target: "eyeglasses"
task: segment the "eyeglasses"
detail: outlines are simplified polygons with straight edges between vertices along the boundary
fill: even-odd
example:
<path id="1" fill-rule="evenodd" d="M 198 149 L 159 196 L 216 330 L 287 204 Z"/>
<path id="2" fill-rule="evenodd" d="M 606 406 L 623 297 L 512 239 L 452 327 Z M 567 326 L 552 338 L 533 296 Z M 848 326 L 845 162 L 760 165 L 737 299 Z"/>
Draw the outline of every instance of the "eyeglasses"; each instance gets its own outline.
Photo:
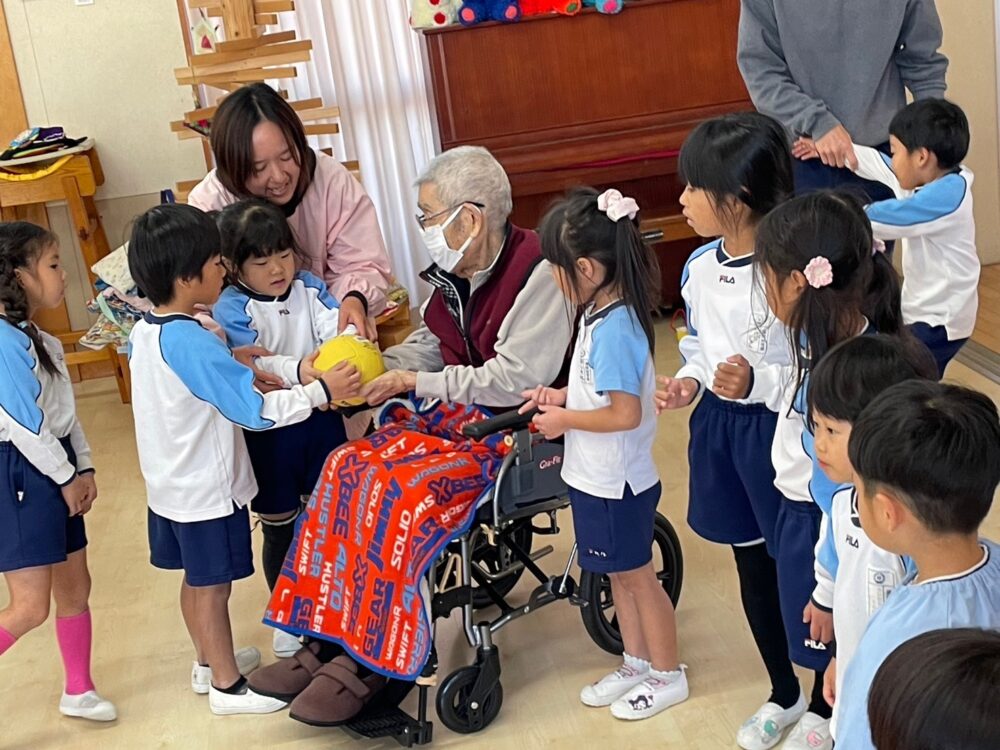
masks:
<path id="1" fill-rule="evenodd" d="M 415 219 L 422 230 L 426 230 L 428 222 L 459 207 L 467 204 L 475 206 L 480 209 L 485 208 L 484 204 L 473 201 L 463 201 L 459 203 L 430 214 L 416 214 Z"/>

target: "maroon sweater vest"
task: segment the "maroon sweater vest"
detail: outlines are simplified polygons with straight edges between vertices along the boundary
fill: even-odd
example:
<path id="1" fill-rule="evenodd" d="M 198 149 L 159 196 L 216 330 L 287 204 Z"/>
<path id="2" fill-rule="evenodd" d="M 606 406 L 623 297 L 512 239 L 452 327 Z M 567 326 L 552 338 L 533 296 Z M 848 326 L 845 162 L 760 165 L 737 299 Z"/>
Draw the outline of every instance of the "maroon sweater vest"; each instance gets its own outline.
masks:
<path id="1" fill-rule="evenodd" d="M 472 293 L 464 311 L 463 322 L 461 327 L 449 311 L 440 289 L 435 289 L 424 313 L 424 321 L 430 331 L 439 339 L 442 358 L 445 365 L 480 366 L 496 356 L 495 348 L 500 327 L 518 295 L 542 258 L 538 236 L 535 232 L 510 225 L 506 242 L 487 281 Z"/>

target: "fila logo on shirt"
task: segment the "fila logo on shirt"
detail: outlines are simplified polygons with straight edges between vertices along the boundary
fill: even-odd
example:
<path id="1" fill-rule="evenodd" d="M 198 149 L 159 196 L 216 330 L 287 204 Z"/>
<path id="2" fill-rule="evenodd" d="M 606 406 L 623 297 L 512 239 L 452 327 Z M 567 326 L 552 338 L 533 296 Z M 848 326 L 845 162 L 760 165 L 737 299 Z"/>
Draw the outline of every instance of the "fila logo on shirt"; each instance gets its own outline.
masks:
<path id="1" fill-rule="evenodd" d="M 720 274 L 719 279 L 719 283 L 722 283 L 731 285 L 735 284 L 735 276 L 728 276 L 724 274 Z"/>
<path id="2" fill-rule="evenodd" d="M 278 310 L 279 315 L 290 315 L 290 311 L 286 308 L 282 308 Z"/>

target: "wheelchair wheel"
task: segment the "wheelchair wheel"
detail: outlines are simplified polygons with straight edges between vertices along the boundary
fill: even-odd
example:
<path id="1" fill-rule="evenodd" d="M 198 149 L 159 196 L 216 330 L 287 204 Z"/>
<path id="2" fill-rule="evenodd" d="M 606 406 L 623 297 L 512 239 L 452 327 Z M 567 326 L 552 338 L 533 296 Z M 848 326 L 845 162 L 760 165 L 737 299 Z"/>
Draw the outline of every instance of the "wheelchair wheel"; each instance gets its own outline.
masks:
<path id="1" fill-rule="evenodd" d="M 490 545 L 486 534 L 480 532 L 475 535 L 470 553 L 473 562 L 479 564 L 492 574 L 496 574 L 516 563 L 517 559 L 505 545 Z M 531 519 L 525 519 L 517 522 L 510 535 L 511 541 L 524 551 L 530 554 L 534 535 L 531 526 Z M 506 597 L 513 589 L 524 572 L 524 567 L 519 570 L 493 583 L 493 587 L 500 596 Z M 474 608 L 479 609 L 491 606 L 493 602 L 482 588 L 473 581 L 472 592 Z"/>
<path id="2" fill-rule="evenodd" d="M 609 576 L 582 571 L 579 596 L 588 604 L 581 609 L 583 621 L 589 635 L 598 646 L 609 653 L 620 655 L 624 650 L 616 617 Z M 675 531 L 669 521 L 657 512 L 654 523 L 653 562 L 659 581 L 676 608 L 679 599 L 683 576 L 683 559 L 680 544 Z"/>
<path id="3" fill-rule="evenodd" d="M 485 728 L 498 716 L 503 700 L 503 691 L 501 683 L 497 681 L 485 698 L 481 706 L 474 710 L 470 702 L 473 687 L 479 675 L 480 667 L 475 665 L 462 668 L 450 674 L 438 688 L 436 699 L 437 712 L 443 724 L 452 731 L 462 734 L 472 734 Z"/>

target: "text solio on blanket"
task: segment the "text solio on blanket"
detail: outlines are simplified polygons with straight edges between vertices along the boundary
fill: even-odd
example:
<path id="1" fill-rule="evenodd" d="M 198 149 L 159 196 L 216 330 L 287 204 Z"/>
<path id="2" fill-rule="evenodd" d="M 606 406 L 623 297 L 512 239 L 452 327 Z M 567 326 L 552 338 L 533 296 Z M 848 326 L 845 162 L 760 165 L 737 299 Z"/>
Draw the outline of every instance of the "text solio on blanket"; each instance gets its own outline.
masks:
<path id="1" fill-rule="evenodd" d="M 431 635 L 428 608 L 419 587 L 420 579 L 448 542 L 464 533 L 472 522 L 479 499 L 492 487 L 506 450 L 500 434 L 475 443 L 461 436 L 462 426 L 489 417 L 488 413 L 475 407 L 440 405 L 425 413 L 413 413 L 401 405 L 390 407 L 383 417 L 384 425 L 369 437 L 353 441 L 331 454 L 296 530 L 296 535 L 263 621 L 275 627 L 338 642 L 357 660 L 390 677 L 413 679 L 420 673 L 430 653 Z"/>

